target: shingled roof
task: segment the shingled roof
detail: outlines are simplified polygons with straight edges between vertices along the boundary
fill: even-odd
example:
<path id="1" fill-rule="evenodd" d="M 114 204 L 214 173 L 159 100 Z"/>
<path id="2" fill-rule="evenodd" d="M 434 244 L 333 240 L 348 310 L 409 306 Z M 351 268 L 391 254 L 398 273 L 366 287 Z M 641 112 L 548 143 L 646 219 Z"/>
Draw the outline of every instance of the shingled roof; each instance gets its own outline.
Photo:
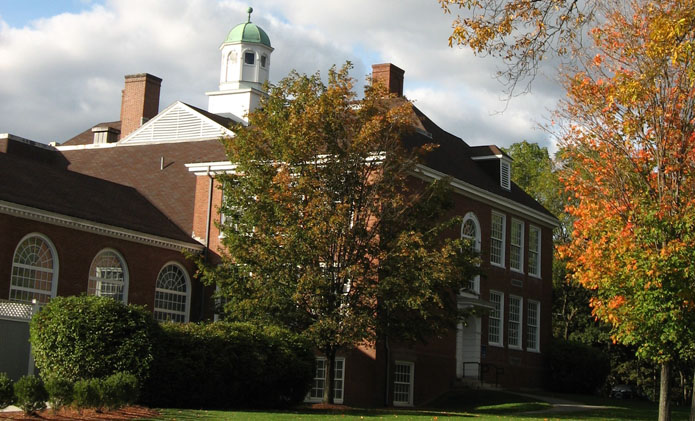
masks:
<path id="1" fill-rule="evenodd" d="M 417 129 L 403 139 L 405 144 L 414 147 L 426 144 L 435 144 L 439 146 L 425 156 L 425 165 L 440 172 L 499 196 L 512 200 L 555 219 L 554 215 L 518 186 L 512 182 L 510 191 L 502 188 L 498 180 L 494 179 L 472 158 L 476 157 L 502 154 L 506 156 L 500 149 L 493 145 L 471 147 L 464 140 L 445 131 L 438 126 L 416 107 L 412 104 L 412 110 L 420 124 L 417 124 Z"/>
<path id="2" fill-rule="evenodd" d="M 134 188 L 66 170 L 54 165 L 49 165 L 33 160 L 6 153 L 0 153 L 0 177 L 3 181 L 0 185 L 0 200 L 41 210 L 161 237 L 200 246 L 197 242 L 179 228 Z"/>

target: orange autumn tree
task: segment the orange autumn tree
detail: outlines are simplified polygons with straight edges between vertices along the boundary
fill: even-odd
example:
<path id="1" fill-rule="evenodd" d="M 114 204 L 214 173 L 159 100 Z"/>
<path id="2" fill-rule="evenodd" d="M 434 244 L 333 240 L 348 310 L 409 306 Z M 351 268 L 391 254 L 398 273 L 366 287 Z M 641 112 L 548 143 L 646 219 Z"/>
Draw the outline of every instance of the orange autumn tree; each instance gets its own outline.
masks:
<path id="1" fill-rule="evenodd" d="M 695 114 L 695 8 L 692 1 L 656 2 L 633 0 L 605 11 L 605 21 L 591 31 L 595 46 L 579 69 L 566 77 L 567 99 L 562 103 L 559 115 L 564 123 L 561 143 L 569 163 L 562 174 L 565 188 L 576 200 L 568 209 L 575 219 L 572 241 L 560 251 L 569 261 L 569 270 L 580 283 L 597 292 L 591 303 L 595 317 L 611 323 L 614 341 L 637 346 L 639 356 L 661 365 L 660 421 L 669 419 L 668 390 L 670 365 L 677 360 L 693 360 L 695 313 Z"/>

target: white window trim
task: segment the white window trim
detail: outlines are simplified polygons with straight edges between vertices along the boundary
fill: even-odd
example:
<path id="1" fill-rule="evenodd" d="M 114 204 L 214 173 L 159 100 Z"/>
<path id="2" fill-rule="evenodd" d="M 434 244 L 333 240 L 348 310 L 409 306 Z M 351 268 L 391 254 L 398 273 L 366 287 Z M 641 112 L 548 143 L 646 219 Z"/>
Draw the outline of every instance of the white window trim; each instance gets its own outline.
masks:
<path id="1" fill-rule="evenodd" d="M 89 288 L 89 283 L 92 279 L 91 269 L 95 262 L 98 257 L 102 254 L 107 252 L 111 252 L 115 254 L 120 261 L 122 265 L 123 275 L 123 298 L 122 302 L 127 305 L 128 301 L 129 281 L 129 271 L 127 263 L 125 259 L 121 253 L 116 250 L 112 248 L 104 248 L 98 251 L 90 264 L 88 278 L 88 290 Z"/>
<path id="2" fill-rule="evenodd" d="M 51 285 L 50 298 L 56 298 L 59 275 L 59 259 L 56 247 L 50 239 L 45 235 L 38 232 L 33 232 L 21 238 L 17 244 L 13 253 L 10 269 L 10 288 L 8 298 L 11 296 L 11 290 L 16 290 L 45 295 L 46 291 L 38 290 L 31 288 L 16 286 L 12 286 L 12 278 L 13 268 L 16 266 L 24 267 L 24 265 L 19 265 L 14 263 L 17 251 L 22 244 L 31 237 L 38 237 L 46 243 L 52 255 L 53 265 L 51 280 Z"/>
<path id="3" fill-rule="evenodd" d="M 524 273 L 524 257 L 525 253 L 524 242 L 525 239 L 524 232 L 525 225 L 523 221 L 512 217 L 511 222 L 510 249 L 510 270 L 519 273 Z M 520 267 L 516 268 L 512 266 L 512 259 L 511 259 L 513 247 L 518 246 L 520 254 L 519 257 L 519 263 Z M 517 246 L 513 244 L 513 240 L 514 224 L 517 223 L 520 225 L 520 242 Z"/>
<path id="4" fill-rule="evenodd" d="M 490 290 L 490 296 L 496 294 L 500 296 L 500 300 L 499 305 L 500 305 L 499 314 L 499 319 L 493 319 L 488 315 L 488 344 L 494 346 L 502 347 L 504 343 L 504 293 L 500 291 Z M 493 320 L 497 321 L 499 330 L 499 342 L 494 342 L 490 341 L 490 327 Z M 493 301 L 490 299 L 491 303 Z"/>
<path id="5" fill-rule="evenodd" d="M 407 402 L 403 401 L 395 401 L 395 374 L 394 377 L 394 385 L 393 389 L 394 393 L 393 398 L 393 406 L 398 406 L 402 407 L 413 406 L 414 398 L 415 369 L 415 363 L 408 361 L 402 361 L 396 360 L 394 363 L 394 372 L 397 365 L 404 365 L 409 366 L 410 370 L 410 376 L 409 391 L 408 393 L 409 397 Z"/>
<path id="6" fill-rule="evenodd" d="M 342 372 L 342 376 L 339 380 L 342 382 L 343 398 L 337 399 L 334 398 L 334 404 L 342 404 L 344 400 L 345 394 L 345 374 L 346 370 L 345 359 L 344 357 L 336 357 L 334 361 L 341 361 L 343 367 Z M 311 389 L 310 389 L 304 401 L 310 403 L 318 403 L 323 401 L 322 397 L 311 397 Z M 327 357 L 315 357 L 315 364 L 319 361 L 327 361 Z M 324 376 L 324 388 L 327 384 L 327 380 Z M 312 382 L 318 378 L 314 377 L 312 380 Z M 338 379 L 334 377 L 334 382 Z M 316 368 L 314 364 L 314 373 Z M 334 372 L 336 367 L 334 365 Z"/>
<path id="7" fill-rule="evenodd" d="M 529 225 L 529 241 L 531 237 L 530 230 L 536 230 L 538 234 L 537 236 L 538 240 L 537 245 L 536 268 L 537 266 L 538 272 L 536 273 L 532 272 L 529 265 L 528 273 L 529 275 L 537 278 L 541 278 L 541 272 L 542 274 L 541 265 L 541 259 L 542 241 L 541 236 L 542 232 L 541 228 L 534 225 Z M 529 252 L 528 254 L 530 259 L 531 253 L 531 246 L 529 243 Z"/>
<path id="8" fill-rule="evenodd" d="M 461 226 L 461 238 L 464 238 L 463 231 L 464 224 L 468 221 L 472 221 L 476 228 L 476 234 L 474 240 L 474 250 L 478 253 L 480 253 L 481 247 L 481 233 L 480 224 L 478 219 L 474 212 L 468 212 L 464 217 Z M 462 294 L 472 295 L 476 296 L 480 294 L 480 276 L 475 274 L 473 281 L 474 286 L 472 294 L 464 290 L 461 291 Z"/>
<path id="9" fill-rule="evenodd" d="M 517 324 L 518 326 L 518 334 L 517 332 L 518 345 L 513 345 L 509 342 L 512 335 L 508 332 L 508 347 L 511 349 L 516 349 L 521 350 L 523 347 L 524 336 L 523 335 L 524 330 L 523 327 L 523 314 L 524 302 L 523 297 L 509 294 L 509 299 L 510 303 L 509 305 L 508 326 L 508 330 L 511 331 L 511 310 L 512 306 L 511 303 L 512 299 L 519 299 L 519 311 Z"/>
<path id="10" fill-rule="evenodd" d="M 506 215 L 503 213 L 495 211 L 492 211 L 490 230 L 490 261 L 491 265 L 504 268 L 505 264 L 506 234 Z M 493 220 L 496 215 L 502 218 L 501 225 L 502 225 L 501 236 L 501 246 L 500 257 L 501 263 L 493 262 L 492 257 L 492 241 L 493 239 L 492 234 L 494 221 Z M 499 238 L 494 240 L 500 240 Z"/>
<path id="11" fill-rule="evenodd" d="M 155 281 L 155 299 L 157 292 L 161 292 L 179 295 L 184 295 L 186 299 L 185 306 L 184 323 L 190 321 L 190 312 L 191 290 L 192 289 L 190 277 L 185 267 L 178 262 L 174 261 L 169 261 L 162 266 Z M 170 265 L 176 266 L 182 271 L 186 285 L 186 294 L 177 291 L 162 289 L 157 287 L 157 283 L 163 270 Z M 153 307 L 153 311 L 158 311 L 166 313 L 181 314 L 181 312 L 164 309 L 158 309 L 156 306 L 156 298 Z"/>
<path id="12" fill-rule="evenodd" d="M 528 339 L 526 339 L 527 351 L 532 352 L 540 352 L 540 338 L 541 310 L 541 306 L 539 301 L 529 299 L 527 302 L 527 306 L 535 305 L 536 311 L 536 326 L 531 326 L 527 318 L 527 335 L 529 331 L 530 332 L 532 327 L 535 328 L 536 334 L 534 347 L 528 347 Z"/>

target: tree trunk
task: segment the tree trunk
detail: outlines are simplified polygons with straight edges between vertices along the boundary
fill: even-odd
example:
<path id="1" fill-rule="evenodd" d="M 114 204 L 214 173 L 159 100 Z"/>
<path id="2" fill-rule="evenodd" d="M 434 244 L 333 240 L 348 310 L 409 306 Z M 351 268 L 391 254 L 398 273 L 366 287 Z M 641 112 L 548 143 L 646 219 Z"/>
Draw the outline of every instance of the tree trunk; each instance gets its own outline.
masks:
<path id="1" fill-rule="evenodd" d="M 332 349 L 325 352 L 326 359 L 325 372 L 325 382 L 322 403 L 333 404 L 334 402 L 334 373 L 336 350 Z"/>
<path id="2" fill-rule="evenodd" d="M 695 421 L 695 368 L 693 371 L 693 381 L 691 395 L 691 407 L 689 421 Z"/>
<path id="3" fill-rule="evenodd" d="M 659 410 L 658 421 L 670 421 L 670 362 L 665 362 L 661 364 L 660 388 L 659 401 Z"/>

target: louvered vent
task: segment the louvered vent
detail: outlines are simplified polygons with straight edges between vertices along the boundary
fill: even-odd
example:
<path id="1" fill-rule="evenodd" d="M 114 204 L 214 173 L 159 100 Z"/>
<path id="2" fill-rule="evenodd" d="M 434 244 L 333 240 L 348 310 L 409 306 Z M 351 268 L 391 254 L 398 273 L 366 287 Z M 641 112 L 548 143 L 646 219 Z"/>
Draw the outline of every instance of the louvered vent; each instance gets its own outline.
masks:
<path id="1" fill-rule="evenodd" d="M 500 162 L 500 183 L 503 188 L 510 191 L 511 185 L 511 169 L 509 163 L 502 160 Z"/>
<path id="2" fill-rule="evenodd" d="M 186 106 L 182 103 L 177 103 L 172 107 L 153 119 L 127 139 L 125 141 L 126 143 L 135 142 L 159 142 L 216 138 L 225 134 L 223 127 L 191 109 Z"/>

